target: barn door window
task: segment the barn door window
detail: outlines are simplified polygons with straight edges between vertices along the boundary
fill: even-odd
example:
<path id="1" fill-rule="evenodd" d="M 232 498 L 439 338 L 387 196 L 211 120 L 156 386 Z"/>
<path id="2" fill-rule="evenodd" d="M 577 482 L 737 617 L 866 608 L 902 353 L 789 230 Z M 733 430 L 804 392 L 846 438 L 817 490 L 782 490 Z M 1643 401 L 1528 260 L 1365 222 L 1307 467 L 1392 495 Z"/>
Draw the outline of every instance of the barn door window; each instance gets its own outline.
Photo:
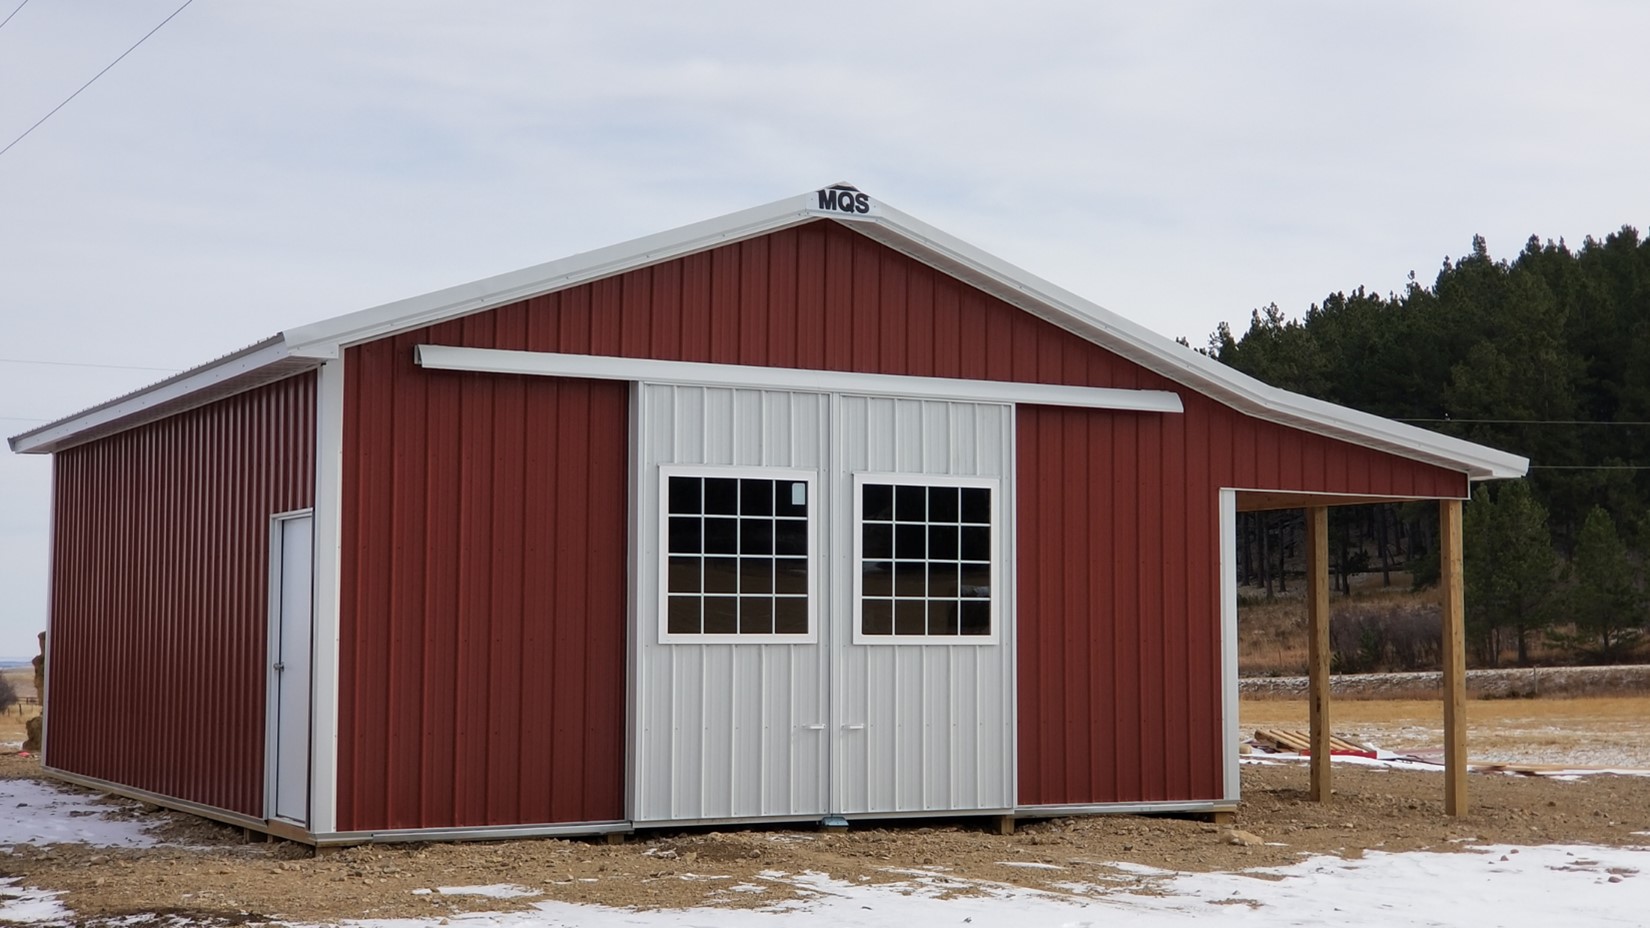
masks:
<path id="1" fill-rule="evenodd" d="M 813 471 L 738 468 L 661 468 L 663 506 L 662 551 L 663 642 L 687 643 L 814 640 L 816 589 Z"/>
<path id="2" fill-rule="evenodd" d="M 997 577 L 999 562 L 998 482 L 990 479 L 856 475 L 855 598 L 857 609 L 855 643 L 934 643 L 939 639 L 981 644 L 995 642 Z"/>

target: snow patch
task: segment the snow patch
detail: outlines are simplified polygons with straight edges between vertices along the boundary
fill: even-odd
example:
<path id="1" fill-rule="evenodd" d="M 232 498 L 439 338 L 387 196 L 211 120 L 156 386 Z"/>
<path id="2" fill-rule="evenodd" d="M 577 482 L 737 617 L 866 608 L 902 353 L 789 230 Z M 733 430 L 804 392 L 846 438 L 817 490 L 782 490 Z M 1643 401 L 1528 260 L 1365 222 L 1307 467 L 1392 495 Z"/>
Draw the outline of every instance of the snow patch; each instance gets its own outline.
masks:
<path id="1" fill-rule="evenodd" d="M 66 921 L 72 914 L 56 900 L 60 893 L 19 886 L 16 879 L 0 879 L 0 923 L 11 924 L 58 923 Z"/>
<path id="2" fill-rule="evenodd" d="M 503 899 L 536 896 L 541 894 L 539 891 L 513 884 L 492 884 L 490 885 L 460 886 L 445 886 L 435 888 L 440 895 L 462 896 L 477 896 Z"/>
<path id="3" fill-rule="evenodd" d="M 100 795 L 69 791 L 56 785 L 28 779 L 0 780 L 0 847 L 27 844 L 77 843 L 105 847 L 149 847 L 160 843 L 149 834 L 147 824 L 110 818 L 110 813 L 119 811 Z"/>

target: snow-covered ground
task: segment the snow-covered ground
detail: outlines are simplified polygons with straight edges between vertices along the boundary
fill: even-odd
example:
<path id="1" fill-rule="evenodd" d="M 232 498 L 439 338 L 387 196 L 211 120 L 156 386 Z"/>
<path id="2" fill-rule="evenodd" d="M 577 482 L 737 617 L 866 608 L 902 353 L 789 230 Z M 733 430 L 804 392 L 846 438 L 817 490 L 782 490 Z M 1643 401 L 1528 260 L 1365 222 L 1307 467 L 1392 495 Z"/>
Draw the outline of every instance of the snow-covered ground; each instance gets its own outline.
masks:
<path id="1" fill-rule="evenodd" d="M 114 807 L 97 795 L 70 791 L 44 782 L 28 779 L 0 779 L 0 850 L 21 844 L 75 843 L 106 847 L 147 847 L 157 843 L 143 824 L 111 818 L 108 814 Z"/>
<path id="2" fill-rule="evenodd" d="M 938 869 L 910 868 L 908 882 L 879 885 L 850 884 L 815 873 L 766 873 L 763 879 L 799 886 L 802 898 L 764 909 L 692 909 L 642 912 L 549 901 L 532 902 L 530 910 L 421 919 L 349 920 L 350 928 L 431 928 L 443 924 L 505 928 L 606 928 L 851 926 L 906 928 L 917 926 L 1095 926 L 1126 924 L 1134 928 L 1183 928 L 1194 923 L 1237 926 L 1371 928 L 1397 925 L 1496 928 L 1551 928 L 1555 926 L 1644 926 L 1650 923 L 1650 836 L 1642 848 L 1609 848 L 1588 846 L 1474 847 L 1462 853 L 1372 853 L 1355 860 L 1319 856 L 1285 867 L 1229 873 L 1176 873 L 1123 864 L 1112 870 L 1074 870 L 1055 892 L 984 883 L 972 885 L 973 895 L 955 896 L 959 883 Z M 108 817 L 109 806 L 48 784 L 15 779 L 0 784 L 0 845 L 59 842 L 136 846 L 155 843 L 140 826 Z M 52 926 L 80 924 L 55 896 L 0 878 L 0 923 Z M 527 899 L 534 891 L 501 883 L 493 886 L 434 886 L 415 892 Z"/>

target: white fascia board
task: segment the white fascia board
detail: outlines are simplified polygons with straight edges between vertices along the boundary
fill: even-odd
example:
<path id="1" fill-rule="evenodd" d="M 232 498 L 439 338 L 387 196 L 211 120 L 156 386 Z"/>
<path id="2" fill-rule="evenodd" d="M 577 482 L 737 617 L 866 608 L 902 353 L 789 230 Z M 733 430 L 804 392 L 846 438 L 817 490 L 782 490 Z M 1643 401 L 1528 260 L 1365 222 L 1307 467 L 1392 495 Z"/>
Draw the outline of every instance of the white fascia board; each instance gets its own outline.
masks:
<path id="1" fill-rule="evenodd" d="M 838 216 L 813 208 L 815 194 L 809 193 L 531 267 L 291 329 L 284 333 L 295 354 L 304 355 L 314 350 L 333 357 L 340 346 L 353 344 L 479 312 L 741 240 L 752 238 L 820 218 Z"/>
<path id="2" fill-rule="evenodd" d="M 1529 470 L 1527 458 L 1273 387 L 1177 343 L 880 202 L 873 213 L 863 216 L 831 215 L 838 221 L 866 226 L 866 235 L 941 270 L 965 269 L 993 284 L 995 293 L 1015 305 L 1145 367 L 1258 418 L 1466 472 L 1472 480 L 1522 477 Z"/>
<path id="3" fill-rule="evenodd" d="M 125 420 L 140 420 L 146 412 L 181 401 L 278 363 L 290 357 L 282 337 L 277 335 L 218 360 L 178 374 L 149 386 L 10 438 L 11 451 L 18 453 L 51 453 L 88 431 L 120 423 Z"/>
<path id="4" fill-rule="evenodd" d="M 953 401 L 1012 403 L 1178 414 L 1184 410 L 1179 396 L 1173 392 L 1007 382 L 625 358 L 602 356 L 428 345 L 415 347 L 415 361 L 425 368 L 471 372 L 564 377 L 743 388 L 798 390 L 825 393 L 885 395 Z"/>

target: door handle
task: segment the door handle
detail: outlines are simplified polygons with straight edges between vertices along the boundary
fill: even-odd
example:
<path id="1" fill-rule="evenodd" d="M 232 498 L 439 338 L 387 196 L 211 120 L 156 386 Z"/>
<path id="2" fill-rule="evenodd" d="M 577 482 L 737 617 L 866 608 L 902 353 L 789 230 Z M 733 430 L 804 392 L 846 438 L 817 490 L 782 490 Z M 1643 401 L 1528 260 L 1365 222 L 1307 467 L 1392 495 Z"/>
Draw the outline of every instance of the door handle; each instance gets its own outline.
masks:
<path id="1" fill-rule="evenodd" d="M 273 665 L 273 669 L 278 672 L 284 671 L 285 667 L 284 662 L 277 661 Z"/>
<path id="2" fill-rule="evenodd" d="M 827 725 L 821 724 L 811 724 L 805 726 L 806 729 L 814 731 L 821 731 L 825 729 Z"/>
<path id="3" fill-rule="evenodd" d="M 849 724 L 845 724 L 841 726 L 843 730 L 863 730 L 867 727 L 865 723 L 851 723 Z"/>

